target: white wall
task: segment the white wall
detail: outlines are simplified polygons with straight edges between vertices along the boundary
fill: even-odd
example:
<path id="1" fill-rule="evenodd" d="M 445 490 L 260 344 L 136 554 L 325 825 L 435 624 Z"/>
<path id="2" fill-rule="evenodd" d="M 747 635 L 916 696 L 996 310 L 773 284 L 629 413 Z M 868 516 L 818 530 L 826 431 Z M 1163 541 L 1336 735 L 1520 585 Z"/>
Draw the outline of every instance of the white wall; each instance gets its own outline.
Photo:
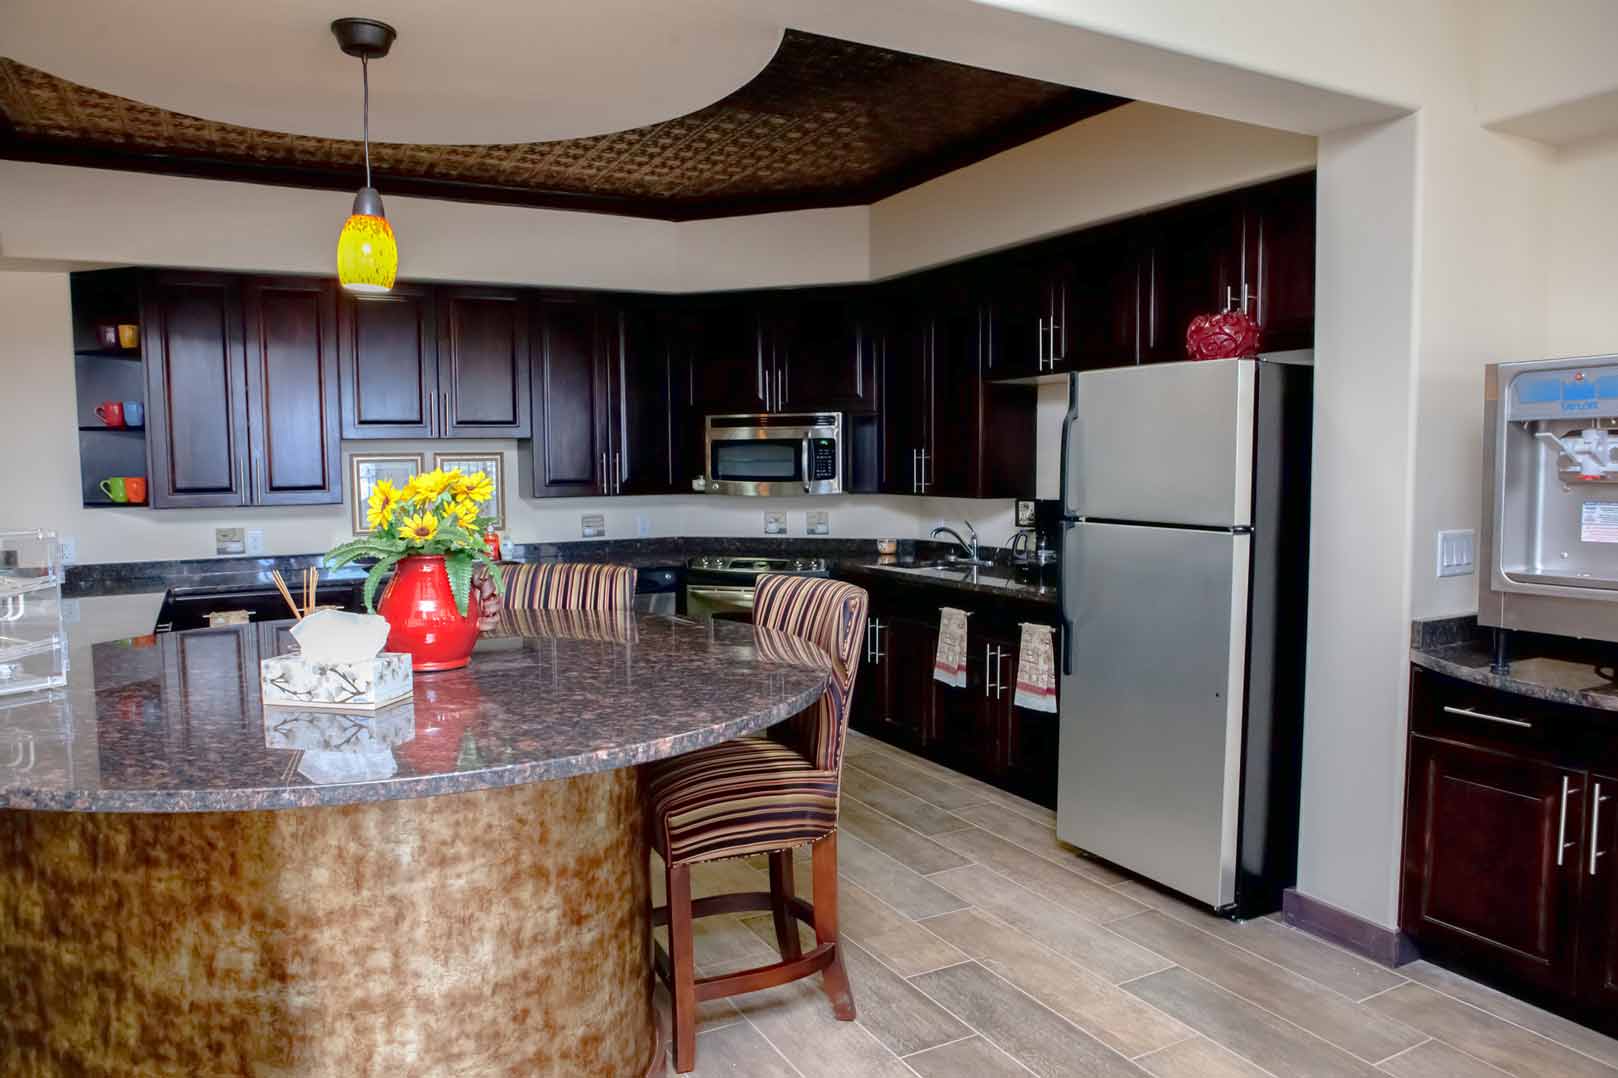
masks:
<path id="1" fill-rule="evenodd" d="M 1546 262 L 1546 357 L 1618 353 L 1618 217 L 1613 198 L 1618 191 L 1618 137 L 1610 137 L 1561 150 L 1551 162 L 1549 182 L 1548 247 L 1555 254 Z M 1531 352 L 1519 358 L 1537 358 Z"/>

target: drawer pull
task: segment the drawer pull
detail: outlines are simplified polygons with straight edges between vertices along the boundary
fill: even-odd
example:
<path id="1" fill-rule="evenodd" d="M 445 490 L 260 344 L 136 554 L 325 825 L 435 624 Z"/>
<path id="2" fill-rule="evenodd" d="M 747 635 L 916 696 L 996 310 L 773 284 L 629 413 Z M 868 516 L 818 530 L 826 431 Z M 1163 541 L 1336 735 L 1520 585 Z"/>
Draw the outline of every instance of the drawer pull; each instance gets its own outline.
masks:
<path id="1" fill-rule="evenodd" d="M 1570 788 L 1570 777 L 1564 775 L 1561 779 L 1561 791 L 1559 815 L 1557 859 L 1557 867 L 1564 866 L 1566 850 L 1574 845 L 1566 840 L 1568 804 L 1568 798 L 1582 792 L 1580 788 Z"/>
<path id="2" fill-rule="evenodd" d="M 1480 712 L 1467 708 L 1459 708 L 1451 706 L 1444 706 L 1442 710 L 1446 713 L 1463 717 L 1479 719 L 1522 728 L 1532 728 L 1533 724 L 1529 722 Z"/>

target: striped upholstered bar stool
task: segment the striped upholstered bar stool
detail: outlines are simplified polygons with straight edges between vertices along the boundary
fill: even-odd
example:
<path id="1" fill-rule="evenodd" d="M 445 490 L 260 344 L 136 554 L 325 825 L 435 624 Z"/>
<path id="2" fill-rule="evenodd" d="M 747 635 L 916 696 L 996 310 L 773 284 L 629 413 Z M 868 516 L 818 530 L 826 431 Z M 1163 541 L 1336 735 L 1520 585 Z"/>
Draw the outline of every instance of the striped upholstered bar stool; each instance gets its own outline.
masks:
<path id="1" fill-rule="evenodd" d="M 499 568 L 503 575 L 504 593 L 503 607 L 506 611 L 535 610 L 610 610 L 627 611 L 632 608 L 638 572 L 632 567 L 619 565 L 553 562 L 549 563 L 502 563 Z"/>
<path id="2" fill-rule="evenodd" d="M 852 1020 L 856 1011 L 838 943 L 836 826 L 847 716 L 867 617 L 868 593 L 856 586 L 820 578 L 771 575 L 757 581 L 754 625 L 778 631 L 777 639 L 818 648 L 817 660 L 830 660 L 832 675 L 823 696 L 806 711 L 773 730 L 777 737 L 745 737 L 652 765 L 648 772 L 651 840 L 665 864 L 667 905 L 653 911 L 653 924 L 668 924 L 671 956 L 657 948 L 657 972 L 667 981 L 673 1002 L 675 1070 L 684 1074 L 694 1067 L 696 1006 L 699 1002 L 771 987 L 820 972 L 837 1019 Z M 781 962 L 717 977 L 696 978 L 692 919 L 747 910 L 771 910 Z M 770 891 L 713 896 L 692 902 L 690 868 L 694 863 L 768 853 Z M 795 896 L 792 850 L 811 844 L 813 873 L 812 905 Z M 813 925 L 817 944 L 806 954 L 802 951 L 794 918 Z"/>

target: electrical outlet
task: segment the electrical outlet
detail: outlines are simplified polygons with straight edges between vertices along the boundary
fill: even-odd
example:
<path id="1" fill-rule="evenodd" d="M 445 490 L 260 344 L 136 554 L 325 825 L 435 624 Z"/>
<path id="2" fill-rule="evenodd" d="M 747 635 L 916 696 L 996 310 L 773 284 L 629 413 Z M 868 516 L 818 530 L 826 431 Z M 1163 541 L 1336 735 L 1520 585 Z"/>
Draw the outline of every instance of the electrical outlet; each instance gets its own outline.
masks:
<path id="1" fill-rule="evenodd" d="M 1475 568 L 1475 531 L 1471 529 L 1439 531 L 1437 537 L 1437 576 L 1443 577 L 1471 575 Z"/>
<path id="2" fill-rule="evenodd" d="M 764 516 L 764 535 L 787 535 L 786 513 L 782 511 L 765 511 Z"/>
<path id="3" fill-rule="evenodd" d="M 604 514 L 600 513 L 581 514 L 582 538 L 597 538 L 604 537 L 606 533 Z"/>
<path id="4" fill-rule="evenodd" d="M 635 518 L 637 536 L 642 537 L 649 537 L 652 533 L 651 521 L 648 516 L 644 514 L 637 514 Z"/>
<path id="5" fill-rule="evenodd" d="M 77 541 L 76 536 L 59 536 L 58 542 L 61 560 L 65 564 L 74 564 L 77 560 Z"/>
<path id="6" fill-rule="evenodd" d="M 262 529 L 248 529 L 245 534 L 245 553 L 256 556 L 264 554 L 265 549 L 264 538 L 264 533 Z"/>
<path id="7" fill-rule="evenodd" d="M 805 534 L 810 535 L 829 535 L 829 511 L 808 511 L 806 515 L 806 525 Z"/>
<path id="8" fill-rule="evenodd" d="M 215 528 L 216 543 L 216 554 L 221 556 L 232 555 L 241 555 L 245 553 L 245 528 Z"/>

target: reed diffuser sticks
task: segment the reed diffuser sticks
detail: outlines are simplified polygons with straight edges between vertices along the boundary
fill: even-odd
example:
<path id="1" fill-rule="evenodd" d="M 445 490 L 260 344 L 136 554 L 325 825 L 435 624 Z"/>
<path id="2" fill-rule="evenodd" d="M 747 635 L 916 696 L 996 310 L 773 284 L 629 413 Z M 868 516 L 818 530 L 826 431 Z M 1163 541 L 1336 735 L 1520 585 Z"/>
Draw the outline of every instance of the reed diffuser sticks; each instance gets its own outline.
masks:
<path id="1" fill-rule="evenodd" d="M 272 579 L 292 613 L 293 618 L 300 620 L 315 611 L 319 577 L 319 568 L 312 567 L 302 570 L 301 605 L 295 599 L 279 570 L 271 570 Z"/>

